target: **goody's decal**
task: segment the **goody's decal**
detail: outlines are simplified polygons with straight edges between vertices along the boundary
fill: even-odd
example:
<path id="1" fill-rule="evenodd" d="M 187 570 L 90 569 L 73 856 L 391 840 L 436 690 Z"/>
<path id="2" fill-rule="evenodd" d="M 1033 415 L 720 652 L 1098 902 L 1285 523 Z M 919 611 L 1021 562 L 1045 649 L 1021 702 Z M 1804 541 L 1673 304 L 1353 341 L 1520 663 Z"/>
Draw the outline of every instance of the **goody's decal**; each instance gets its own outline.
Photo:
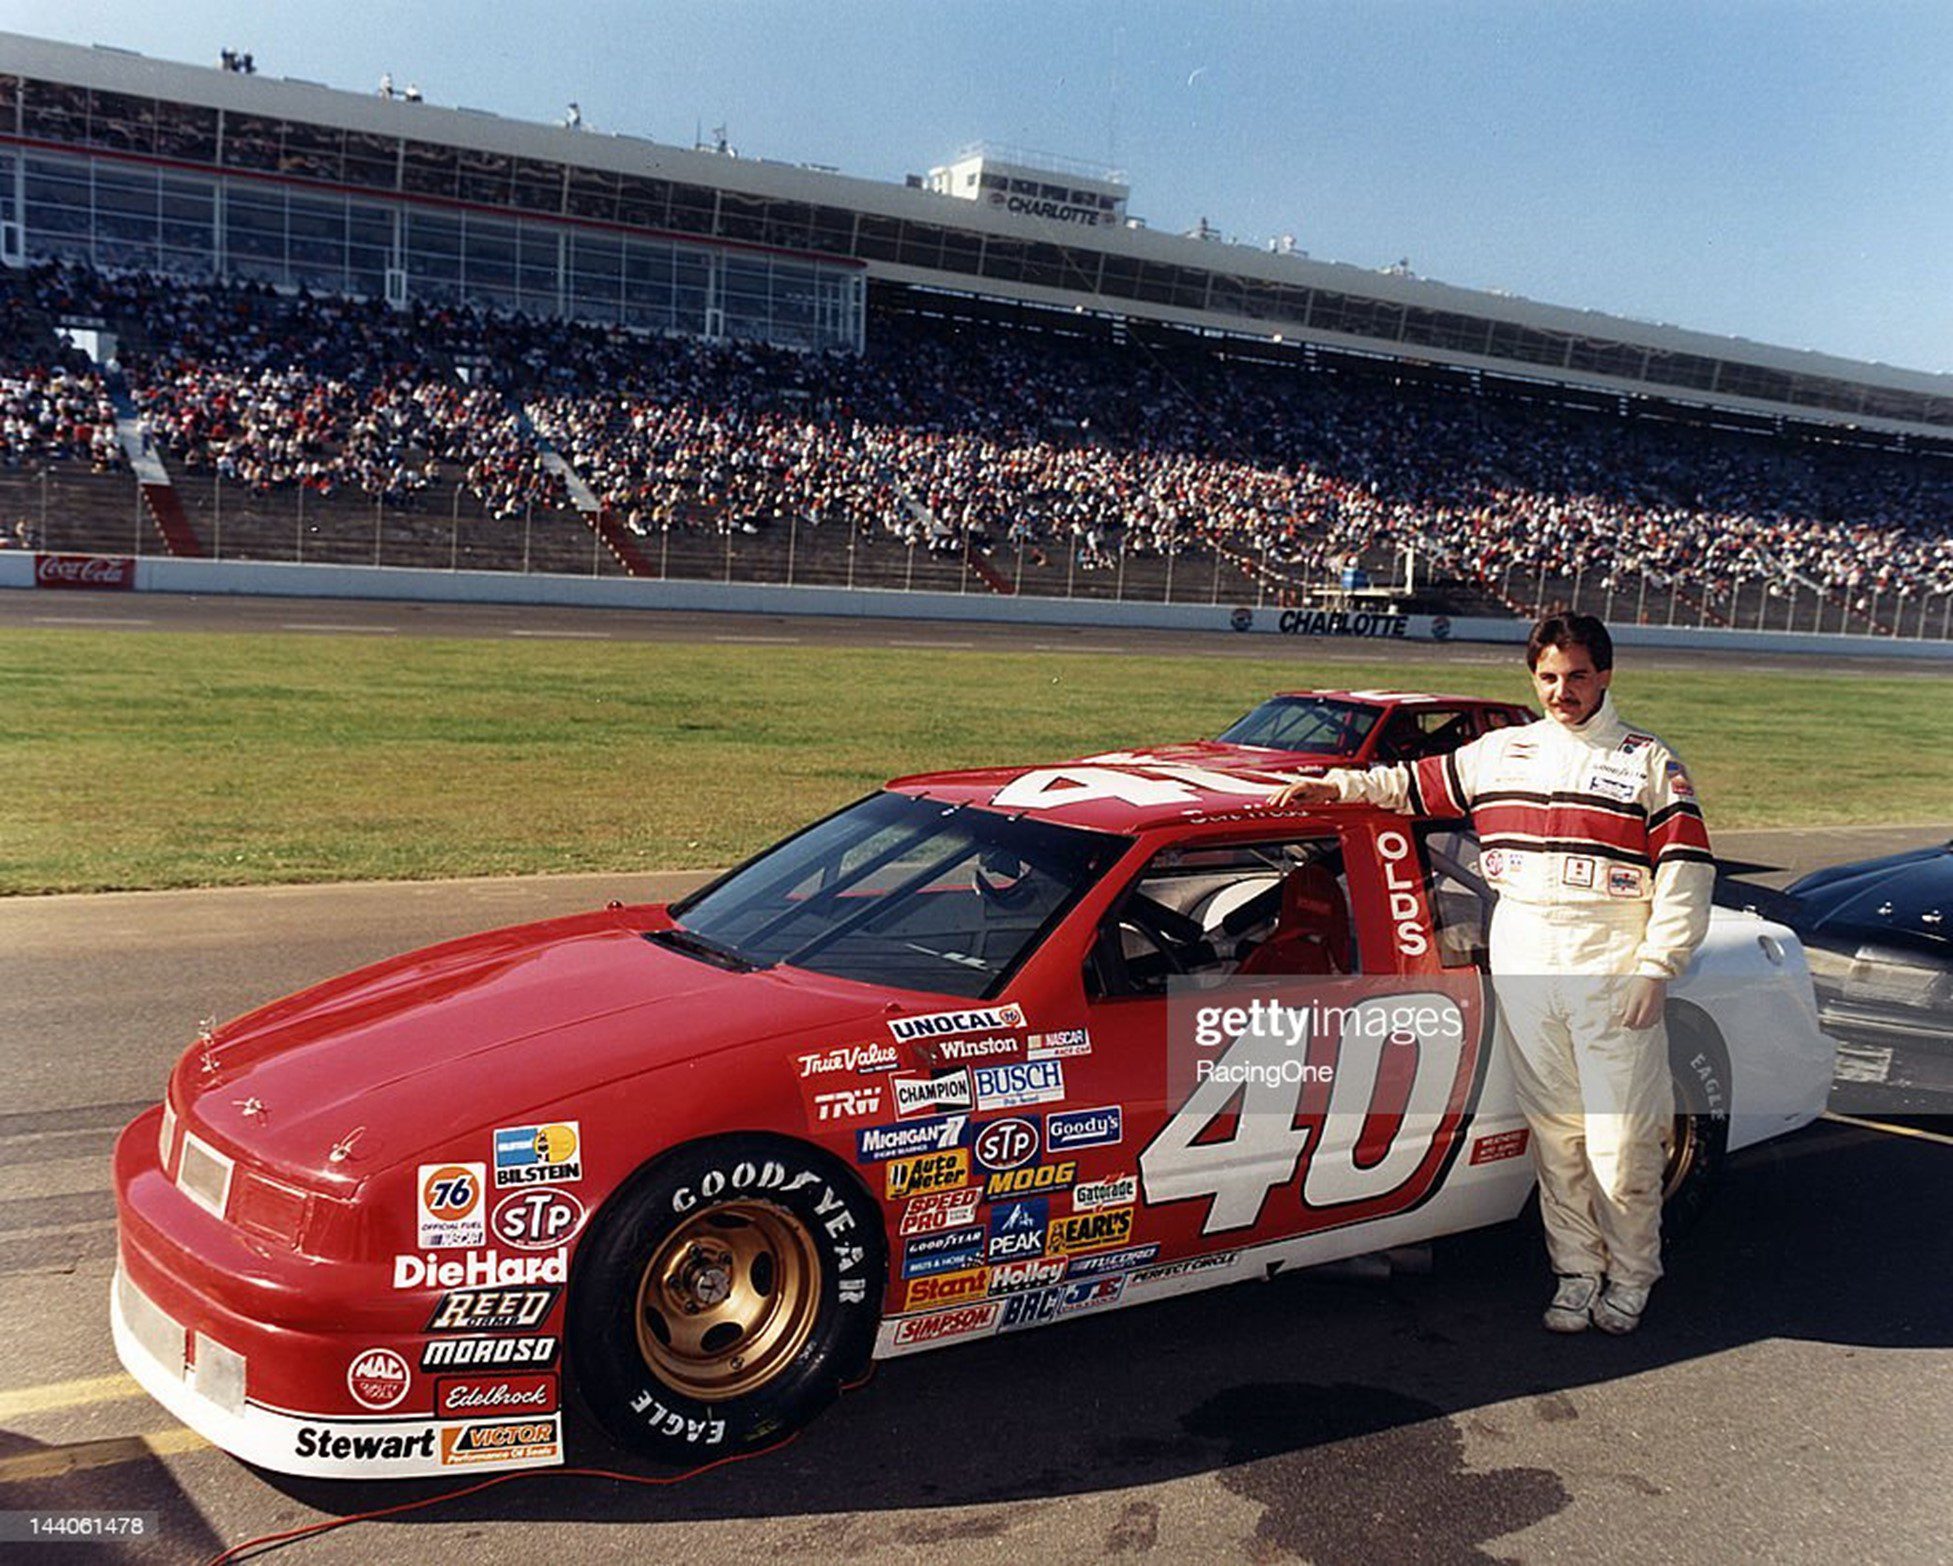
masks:
<path id="1" fill-rule="evenodd" d="M 582 1177 L 580 1128 L 576 1121 L 498 1128 L 493 1137 L 494 1183 L 498 1189 L 512 1186 L 575 1181 Z"/>
<path id="2" fill-rule="evenodd" d="M 1062 1063 L 1047 1059 L 981 1065 L 970 1068 L 975 1088 L 977 1108 L 986 1110 L 1062 1100 L 1065 1091 Z"/>
<path id="3" fill-rule="evenodd" d="M 1027 1117 L 1013 1117 L 987 1122 L 977 1132 L 973 1146 L 977 1165 L 988 1171 L 1003 1171 L 1019 1167 L 1034 1160 L 1040 1152 L 1040 1130 L 1035 1120 Z"/>
<path id="4" fill-rule="evenodd" d="M 995 1205 L 989 1216 L 986 1246 L 983 1259 L 993 1262 L 1041 1257 L 1045 1252 L 1049 1202 L 1046 1197 L 1030 1197 Z"/>
<path id="5" fill-rule="evenodd" d="M 423 1249 L 462 1248 L 486 1244 L 485 1193 L 485 1166 L 480 1163 L 421 1164 L 418 1169 L 416 1244 Z"/>
<path id="6" fill-rule="evenodd" d="M 856 1133 L 857 1159 L 861 1162 L 881 1162 L 964 1146 L 969 1139 L 970 1122 L 966 1114 L 953 1114 L 942 1117 L 889 1126 L 863 1128 Z"/>
<path id="7" fill-rule="evenodd" d="M 1119 1144 L 1123 1140 L 1122 1107 L 1113 1105 L 1092 1109 L 1050 1112 L 1046 1117 L 1045 1134 L 1047 1146 L 1052 1153 L 1068 1152 L 1093 1147 Z"/>
<path id="8" fill-rule="evenodd" d="M 1004 1006 L 925 1014 L 891 1019 L 888 1025 L 893 1038 L 898 1042 L 935 1038 L 963 1034 L 985 1034 L 1024 1028 L 1025 1020 L 1021 1006 L 1012 1003 Z"/>

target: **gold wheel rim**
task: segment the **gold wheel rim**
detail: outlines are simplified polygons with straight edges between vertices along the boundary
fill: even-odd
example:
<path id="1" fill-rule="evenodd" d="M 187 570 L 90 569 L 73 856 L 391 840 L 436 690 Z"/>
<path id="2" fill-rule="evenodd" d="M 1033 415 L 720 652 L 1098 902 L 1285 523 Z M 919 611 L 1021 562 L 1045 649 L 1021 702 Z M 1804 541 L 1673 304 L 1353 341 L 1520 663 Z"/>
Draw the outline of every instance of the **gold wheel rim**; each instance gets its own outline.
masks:
<path id="1" fill-rule="evenodd" d="M 1698 1136 L 1694 1115 L 1676 1114 L 1673 1120 L 1662 1191 L 1664 1201 L 1673 1197 L 1688 1175 L 1695 1161 L 1698 1143 Z"/>
<path id="2" fill-rule="evenodd" d="M 821 1265 L 812 1235 L 797 1217 L 780 1207 L 757 1201 L 728 1203 L 691 1216 L 663 1241 L 642 1271 L 635 1301 L 636 1340 L 645 1363 L 671 1390 L 705 1402 L 723 1401 L 759 1390 L 795 1359 L 811 1335 L 820 1299 Z"/>

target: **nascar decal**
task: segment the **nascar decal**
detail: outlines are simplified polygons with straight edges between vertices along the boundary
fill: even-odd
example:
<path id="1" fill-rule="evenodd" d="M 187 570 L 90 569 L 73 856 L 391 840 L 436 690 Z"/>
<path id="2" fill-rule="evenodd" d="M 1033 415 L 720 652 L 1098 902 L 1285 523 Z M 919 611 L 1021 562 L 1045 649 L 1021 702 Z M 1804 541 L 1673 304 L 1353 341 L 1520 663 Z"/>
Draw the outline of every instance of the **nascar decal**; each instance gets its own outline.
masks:
<path id="1" fill-rule="evenodd" d="M 1464 1116 L 1476 1094 L 1484 1041 L 1468 1027 L 1458 998 L 1440 991 L 1365 997 L 1330 1009 L 1342 1027 L 1337 1038 L 1324 1022 L 1300 1041 L 1275 1027 L 1250 1025 L 1230 1039 L 1217 1059 L 1200 1058 L 1189 1095 L 1138 1157 L 1142 1194 L 1148 1207 L 1194 1199 L 1208 1204 L 1201 1232 L 1212 1234 L 1253 1226 L 1277 1189 L 1302 1210 L 1300 1232 L 1408 1210 L 1431 1194 L 1449 1163 Z M 1454 981 L 1461 992 L 1477 996 L 1476 977 Z M 1395 1024 L 1406 1017 L 1419 1023 L 1413 1030 Z M 1487 1007 L 1478 1016 L 1481 1029 L 1491 1020 Z M 1210 1135 L 1217 1122 L 1228 1134 Z"/>
<path id="2" fill-rule="evenodd" d="M 971 1067 L 977 1108 L 983 1110 L 1011 1107 L 1062 1100 L 1065 1094 L 1062 1062 L 1054 1060 L 1026 1061 Z"/>
<path id="3" fill-rule="evenodd" d="M 865 1073 L 891 1071 L 900 1065 L 900 1057 L 892 1045 L 871 1042 L 864 1044 L 845 1046 L 797 1056 L 797 1067 L 802 1078 L 843 1073 Z"/>
<path id="4" fill-rule="evenodd" d="M 989 1301 L 902 1319 L 894 1325 L 893 1343 L 897 1346 L 917 1345 L 987 1332 L 995 1328 L 1002 1308 L 996 1301 Z"/>
<path id="5" fill-rule="evenodd" d="M 417 1246 L 423 1249 L 464 1248 L 483 1245 L 487 1241 L 485 1202 L 486 1179 L 485 1165 L 478 1163 L 420 1164 L 417 1183 Z"/>
<path id="6" fill-rule="evenodd" d="M 1067 1255 L 1122 1246 L 1128 1243 L 1132 1236 L 1134 1208 L 1126 1207 L 1056 1218 L 1051 1221 L 1048 1233 L 1048 1249 L 1052 1255 Z"/>
<path id="7" fill-rule="evenodd" d="M 891 1019 L 888 1025 L 893 1038 L 898 1042 L 932 1039 L 961 1034 L 986 1034 L 1024 1028 L 1025 1018 L 1021 1006 L 1014 1003 L 998 1007 L 925 1014 Z"/>
<path id="8" fill-rule="evenodd" d="M 1026 1040 L 1026 1057 L 1033 1059 L 1061 1058 L 1091 1054 L 1091 1042 L 1088 1030 L 1080 1028 L 1044 1033 L 1031 1033 Z"/>
<path id="9" fill-rule="evenodd" d="M 582 1178 L 580 1123 L 576 1121 L 495 1129 L 493 1143 L 495 1182 L 497 1189 L 521 1185 L 576 1181 Z"/>

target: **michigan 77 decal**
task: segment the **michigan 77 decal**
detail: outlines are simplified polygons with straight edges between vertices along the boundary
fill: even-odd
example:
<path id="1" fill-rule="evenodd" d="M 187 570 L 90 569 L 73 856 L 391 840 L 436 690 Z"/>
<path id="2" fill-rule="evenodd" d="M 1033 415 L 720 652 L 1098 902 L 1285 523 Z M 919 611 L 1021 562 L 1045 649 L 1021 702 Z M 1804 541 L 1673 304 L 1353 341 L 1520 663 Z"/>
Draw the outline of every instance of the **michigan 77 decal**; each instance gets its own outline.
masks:
<path id="1" fill-rule="evenodd" d="M 1434 1193 L 1452 1161 L 1482 1080 L 1488 1011 L 1476 973 L 1417 975 L 1414 990 L 1382 994 L 1376 980 L 1321 980 L 1226 987 L 1173 1001 L 1169 1099 L 1192 1088 L 1139 1158 L 1143 1200 L 1150 1206 L 1199 1199 L 1209 1204 L 1201 1232 L 1212 1234 L 1261 1226 L 1273 1235 L 1299 1234 L 1408 1211 Z"/>

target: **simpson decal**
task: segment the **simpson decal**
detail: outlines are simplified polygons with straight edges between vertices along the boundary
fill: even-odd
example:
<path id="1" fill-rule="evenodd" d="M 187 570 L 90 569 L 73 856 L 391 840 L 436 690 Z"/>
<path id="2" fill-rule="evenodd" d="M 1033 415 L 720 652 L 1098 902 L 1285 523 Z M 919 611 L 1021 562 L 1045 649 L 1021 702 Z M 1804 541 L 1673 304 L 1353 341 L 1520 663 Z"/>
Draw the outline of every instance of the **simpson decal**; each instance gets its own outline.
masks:
<path id="1" fill-rule="evenodd" d="M 979 1334 L 995 1328 L 1002 1307 L 996 1302 L 990 1301 L 905 1319 L 896 1324 L 893 1341 L 896 1346 L 908 1346 Z"/>

